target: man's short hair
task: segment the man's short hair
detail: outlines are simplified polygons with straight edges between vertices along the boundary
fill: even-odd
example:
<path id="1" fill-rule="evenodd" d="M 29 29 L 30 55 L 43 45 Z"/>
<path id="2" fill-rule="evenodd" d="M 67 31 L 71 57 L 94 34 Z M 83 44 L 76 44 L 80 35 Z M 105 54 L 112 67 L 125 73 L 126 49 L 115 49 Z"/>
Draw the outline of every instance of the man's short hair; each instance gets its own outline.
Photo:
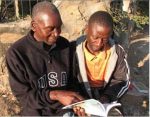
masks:
<path id="1" fill-rule="evenodd" d="M 46 1 L 42 1 L 44 2 L 39 2 L 35 5 L 34 6 L 32 10 L 32 17 L 31 15 L 32 19 L 38 15 L 38 14 L 49 10 L 50 12 L 54 13 L 58 13 L 59 15 L 59 12 L 56 6 L 50 2 Z"/>
<path id="2" fill-rule="evenodd" d="M 98 25 L 107 26 L 111 27 L 113 30 L 113 18 L 112 17 L 108 12 L 104 11 L 98 11 L 96 12 L 90 16 L 88 23 L 90 25 L 94 23 L 97 23 Z"/>

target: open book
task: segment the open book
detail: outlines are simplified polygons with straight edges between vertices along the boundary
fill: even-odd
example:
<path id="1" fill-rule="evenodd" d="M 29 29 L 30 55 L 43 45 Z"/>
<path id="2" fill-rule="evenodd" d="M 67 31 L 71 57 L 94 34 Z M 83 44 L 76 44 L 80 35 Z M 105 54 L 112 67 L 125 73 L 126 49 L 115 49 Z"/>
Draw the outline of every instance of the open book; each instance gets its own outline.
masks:
<path id="1" fill-rule="evenodd" d="M 66 106 L 61 109 L 71 109 L 75 106 L 79 106 L 83 108 L 84 108 L 86 113 L 91 115 L 100 116 L 107 117 L 108 113 L 110 110 L 111 109 L 114 107 L 118 106 L 122 106 L 121 105 L 120 103 L 109 103 L 103 104 L 100 102 L 94 99 L 90 99 L 82 101 Z"/>

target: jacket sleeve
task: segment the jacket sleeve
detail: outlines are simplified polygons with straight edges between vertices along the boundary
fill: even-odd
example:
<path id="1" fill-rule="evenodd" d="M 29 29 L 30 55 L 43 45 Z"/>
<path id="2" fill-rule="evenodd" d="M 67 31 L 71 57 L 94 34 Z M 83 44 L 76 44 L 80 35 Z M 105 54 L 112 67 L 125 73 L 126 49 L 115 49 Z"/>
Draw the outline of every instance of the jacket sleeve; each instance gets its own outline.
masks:
<path id="1" fill-rule="evenodd" d="M 116 45 L 116 49 L 118 56 L 118 58 L 115 69 L 113 73 L 109 83 L 108 84 L 105 88 L 105 92 L 104 94 L 108 96 L 108 98 L 109 96 L 111 101 L 115 101 L 122 97 L 127 91 L 129 87 L 130 83 L 129 79 L 130 75 L 130 73 L 128 65 L 126 58 L 126 54 L 124 50 L 120 45 Z"/>
<path id="2" fill-rule="evenodd" d="M 49 97 L 49 91 L 48 89 L 44 89 L 32 88 L 32 85 L 35 85 L 33 84 L 31 84 L 30 81 L 28 74 L 26 72 L 24 65 L 21 60 L 15 52 L 11 50 L 9 50 L 6 55 L 6 63 L 9 74 L 9 81 L 11 89 L 13 93 L 24 108 L 26 108 L 41 109 L 45 107 L 49 107 L 54 106 L 54 101 L 50 100 Z"/>

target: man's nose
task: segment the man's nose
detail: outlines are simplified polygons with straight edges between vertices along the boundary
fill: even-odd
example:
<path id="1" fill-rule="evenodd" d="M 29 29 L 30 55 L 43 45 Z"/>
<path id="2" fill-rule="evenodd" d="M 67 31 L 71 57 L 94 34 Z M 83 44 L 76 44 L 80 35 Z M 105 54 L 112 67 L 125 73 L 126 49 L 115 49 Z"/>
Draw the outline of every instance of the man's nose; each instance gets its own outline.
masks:
<path id="1" fill-rule="evenodd" d="M 96 41 L 95 39 L 95 43 L 97 46 L 101 45 L 102 41 L 102 39 L 97 39 Z"/>
<path id="2" fill-rule="evenodd" d="M 62 30 L 58 29 L 55 28 L 53 32 L 54 36 L 57 37 L 60 35 L 61 31 Z"/>

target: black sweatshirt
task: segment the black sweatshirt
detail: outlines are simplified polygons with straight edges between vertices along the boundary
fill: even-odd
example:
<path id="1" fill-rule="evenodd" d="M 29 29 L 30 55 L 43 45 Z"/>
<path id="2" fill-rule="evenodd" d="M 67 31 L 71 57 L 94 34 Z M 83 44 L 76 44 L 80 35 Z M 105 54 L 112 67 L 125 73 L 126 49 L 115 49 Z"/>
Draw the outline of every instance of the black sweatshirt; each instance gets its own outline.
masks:
<path id="1" fill-rule="evenodd" d="M 70 52 L 69 43 L 65 38 L 61 37 L 58 38 L 56 44 L 49 46 L 42 42 L 38 42 L 33 38 L 32 31 L 30 31 L 30 33 L 26 36 L 16 42 L 11 46 L 7 52 L 6 56 L 6 60 L 7 66 L 9 73 L 9 78 L 10 84 L 12 91 L 17 98 L 21 104 L 23 108 L 22 115 L 35 115 L 33 116 L 42 115 L 51 115 L 49 116 L 59 115 L 61 116 L 66 111 L 61 109 L 64 106 L 57 101 L 50 100 L 49 95 L 49 91 L 56 90 L 69 90 L 67 89 L 73 90 L 73 82 L 75 86 L 75 81 L 73 81 L 72 76 L 72 65 L 72 60 Z"/>

